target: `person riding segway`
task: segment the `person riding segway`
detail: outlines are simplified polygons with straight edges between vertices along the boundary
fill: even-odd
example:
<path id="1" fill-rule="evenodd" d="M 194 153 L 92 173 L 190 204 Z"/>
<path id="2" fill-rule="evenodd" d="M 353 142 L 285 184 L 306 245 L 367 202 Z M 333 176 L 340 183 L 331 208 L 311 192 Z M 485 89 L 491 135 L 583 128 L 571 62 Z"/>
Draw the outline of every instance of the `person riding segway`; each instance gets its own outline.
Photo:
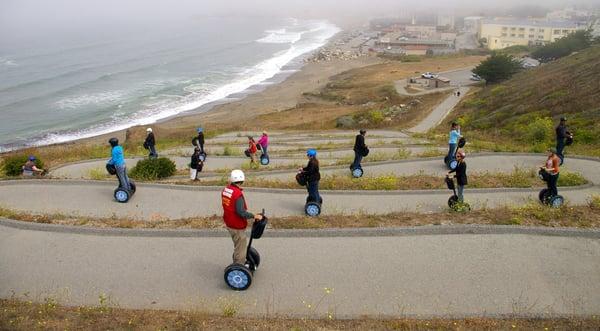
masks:
<path id="1" fill-rule="evenodd" d="M 260 164 L 263 165 L 267 165 L 271 162 L 270 161 L 268 153 L 269 139 L 268 135 L 266 131 L 263 131 L 261 137 L 258 141 L 258 146 L 256 147 L 260 146 L 261 153 L 260 158 Z"/>
<path id="2" fill-rule="evenodd" d="M 296 175 L 296 179 L 300 185 L 307 185 L 308 196 L 306 200 L 305 209 L 306 215 L 314 217 L 320 215 L 323 201 L 318 191 L 318 185 L 321 177 L 319 170 L 319 162 L 317 158 L 317 151 L 314 149 L 309 149 L 306 154 L 309 161 L 306 167 L 298 169 L 298 174 Z"/>
<path id="3" fill-rule="evenodd" d="M 240 170 L 233 170 L 230 175 L 230 184 L 222 190 L 221 194 L 223 211 L 223 220 L 230 234 L 234 244 L 233 263 L 228 266 L 225 270 L 224 275 L 225 282 L 234 290 L 245 290 L 251 285 L 253 273 L 260 263 L 260 257 L 257 251 L 251 247 L 252 239 L 259 239 L 266 225 L 266 220 L 262 214 L 253 214 L 248 212 L 246 203 L 241 186 L 245 179 L 244 173 Z M 250 243 L 246 247 L 246 228 L 248 224 L 247 219 L 253 219 L 252 233 Z"/>
<path id="4" fill-rule="evenodd" d="M 556 153 L 560 160 L 560 165 L 564 164 L 564 155 L 563 151 L 565 146 L 570 146 L 573 142 L 573 134 L 567 129 L 566 122 L 567 121 L 566 117 L 561 117 L 559 125 L 555 128 L 556 134 Z"/>
<path id="5" fill-rule="evenodd" d="M 361 162 L 362 158 L 368 156 L 369 150 L 365 143 L 366 130 L 360 130 L 358 135 L 356 136 L 355 143 L 353 148 L 355 156 L 353 162 L 350 166 L 350 169 L 354 178 L 361 178 L 364 172 L 361 166 Z"/>
<path id="6" fill-rule="evenodd" d="M 115 200 L 121 203 L 125 203 L 135 194 L 136 188 L 135 183 L 128 178 L 126 166 L 123 154 L 123 148 L 119 144 L 118 138 L 109 138 L 109 143 L 111 147 L 111 158 L 107 163 L 106 167 L 109 174 L 116 175 L 119 181 L 119 187 L 115 189 L 114 194 Z"/>
<path id="7" fill-rule="evenodd" d="M 455 122 L 453 122 L 451 130 L 449 134 L 449 149 L 448 154 L 444 157 L 444 162 L 449 169 L 455 169 L 458 164 L 456 160 L 456 154 L 459 148 L 463 148 L 467 141 L 461 136 L 460 126 Z"/>
<path id="8" fill-rule="evenodd" d="M 448 201 L 448 206 L 455 210 L 458 204 L 463 204 L 467 209 L 471 209 L 468 204 L 464 203 L 464 199 L 463 194 L 464 188 L 468 183 L 468 181 L 466 173 L 467 167 L 466 163 L 464 159 L 466 155 L 461 149 L 457 153 L 457 166 L 453 169 L 448 172 L 446 178 L 446 183 L 449 189 L 453 191 L 453 196 L 450 197 Z M 457 181 L 458 189 L 458 194 L 454 184 L 454 180 L 450 176 L 451 173 L 455 173 L 455 177 Z"/>
<path id="9" fill-rule="evenodd" d="M 560 161 L 555 148 L 550 148 L 548 151 L 548 158 L 544 166 L 540 166 L 539 177 L 547 183 L 547 188 L 543 189 L 539 192 L 538 197 L 541 203 L 557 208 L 562 207 L 565 198 L 558 194 L 557 183 L 560 171 L 559 168 Z"/>

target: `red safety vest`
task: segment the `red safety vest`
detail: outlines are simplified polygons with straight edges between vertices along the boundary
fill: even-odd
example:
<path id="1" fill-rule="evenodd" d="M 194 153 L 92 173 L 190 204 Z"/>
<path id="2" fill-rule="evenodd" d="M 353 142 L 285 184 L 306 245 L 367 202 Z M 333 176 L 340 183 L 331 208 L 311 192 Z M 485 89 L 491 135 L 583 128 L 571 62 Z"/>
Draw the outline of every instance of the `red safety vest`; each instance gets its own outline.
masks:
<path id="1" fill-rule="evenodd" d="M 224 221 L 227 227 L 235 229 L 246 229 L 247 225 L 247 220 L 239 216 L 236 211 L 236 203 L 239 198 L 243 197 L 242 189 L 232 183 L 222 190 L 222 204 L 224 213 L 223 216 Z M 247 209 L 246 203 L 244 199 L 244 208 Z"/>

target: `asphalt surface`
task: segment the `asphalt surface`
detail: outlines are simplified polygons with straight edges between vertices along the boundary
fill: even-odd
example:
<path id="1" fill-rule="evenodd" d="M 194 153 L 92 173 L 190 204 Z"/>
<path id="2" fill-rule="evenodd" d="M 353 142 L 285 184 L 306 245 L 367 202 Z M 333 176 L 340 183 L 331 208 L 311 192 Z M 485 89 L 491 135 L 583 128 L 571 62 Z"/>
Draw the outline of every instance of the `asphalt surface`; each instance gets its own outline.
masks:
<path id="1" fill-rule="evenodd" d="M 100 236 L 13 229 L 0 225 L 0 297 L 27 295 L 35 300 L 51 297 L 70 305 L 98 305 L 100 295 L 108 296 L 110 304 L 126 308 L 194 309 L 221 314 L 224 306 L 231 304 L 239 309 L 240 314 L 256 315 L 275 314 L 321 318 L 329 313 L 336 317 L 385 316 L 443 317 L 454 316 L 492 316 L 511 314 L 520 316 L 559 315 L 591 315 L 600 313 L 600 240 L 580 237 L 562 237 L 510 234 L 476 234 L 369 237 L 274 238 L 266 237 L 256 240 L 254 246 L 261 254 L 262 263 L 249 290 L 241 293 L 229 290 L 223 280 L 223 270 L 231 261 L 232 242 L 228 237 L 173 238 L 163 237 Z"/>

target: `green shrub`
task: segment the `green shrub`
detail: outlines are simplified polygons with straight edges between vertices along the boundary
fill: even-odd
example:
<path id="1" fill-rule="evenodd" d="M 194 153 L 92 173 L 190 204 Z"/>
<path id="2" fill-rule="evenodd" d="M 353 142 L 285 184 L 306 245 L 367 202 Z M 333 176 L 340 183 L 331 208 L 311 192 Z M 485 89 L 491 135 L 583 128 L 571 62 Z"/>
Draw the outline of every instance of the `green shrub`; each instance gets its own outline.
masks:
<path id="1" fill-rule="evenodd" d="M 4 159 L 2 166 L 3 173 L 7 176 L 20 176 L 23 172 L 22 168 L 28 160 L 29 155 L 16 155 L 14 156 L 10 156 Z M 43 169 L 43 161 L 37 158 L 35 162 L 37 168 Z"/>
<path id="2" fill-rule="evenodd" d="M 523 132 L 523 136 L 528 142 L 535 143 L 542 143 L 551 141 L 553 136 L 554 132 L 553 122 L 551 118 L 545 117 L 547 118 L 537 118 L 525 126 L 525 132 Z"/>
<path id="3" fill-rule="evenodd" d="M 384 119 L 384 115 L 382 111 L 378 110 L 373 110 L 373 111 L 368 112 L 369 120 L 372 124 L 376 124 L 381 123 Z"/>
<path id="4" fill-rule="evenodd" d="M 141 160 L 133 167 L 129 173 L 129 176 L 136 179 L 151 180 L 166 178 L 174 175 L 176 171 L 176 167 L 175 163 L 171 160 L 164 157 L 153 159 L 145 159 Z"/>

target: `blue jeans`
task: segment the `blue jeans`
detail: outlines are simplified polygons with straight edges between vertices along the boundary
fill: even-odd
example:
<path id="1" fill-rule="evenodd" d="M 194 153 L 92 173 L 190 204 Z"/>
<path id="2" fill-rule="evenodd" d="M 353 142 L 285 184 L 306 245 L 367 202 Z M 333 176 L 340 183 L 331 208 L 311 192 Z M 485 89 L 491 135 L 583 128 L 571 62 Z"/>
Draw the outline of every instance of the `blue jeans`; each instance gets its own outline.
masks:
<path id="1" fill-rule="evenodd" d="M 268 146 L 262 146 L 261 144 L 262 154 L 265 155 L 268 159 L 268 154 L 267 152 Z"/>
<path id="2" fill-rule="evenodd" d="M 355 151 L 354 150 L 355 157 L 353 162 L 351 165 L 351 170 L 353 170 L 361 167 L 361 161 L 363 157 L 359 152 Z"/>
<path id="3" fill-rule="evenodd" d="M 464 203 L 463 193 L 464 189 L 464 185 L 458 185 L 457 189 L 457 193 L 458 201 L 462 203 L 463 201 Z"/>
<path id="4" fill-rule="evenodd" d="M 318 185 L 319 181 L 312 181 L 307 183 L 308 197 L 310 202 L 311 201 L 312 201 L 320 203 L 321 199 L 321 198 L 318 191 Z"/>
<path id="5" fill-rule="evenodd" d="M 154 145 L 153 145 L 149 146 L 150 153 L 149 156 L 151 158 L 157 158 L 158 156 L 158 154 L 157 153 Z"/>
<path id="6" fill-rule="evenodd" d="M 131 189 L 128 176 L 127 173 L 126 166 L 124 165 L 120 166 L 116 166 L 117 176 L 119 180 L 119 187 L 122 188 L 129 190 Z"/>
<path id="7" fill-rule="evenodd" d="M 449 145 L 448 158 L 449 160 L 453 160 L 455 157 L 456 150 L 457 148 L 457 144 L 455 143 L 450 143 Z"/>

